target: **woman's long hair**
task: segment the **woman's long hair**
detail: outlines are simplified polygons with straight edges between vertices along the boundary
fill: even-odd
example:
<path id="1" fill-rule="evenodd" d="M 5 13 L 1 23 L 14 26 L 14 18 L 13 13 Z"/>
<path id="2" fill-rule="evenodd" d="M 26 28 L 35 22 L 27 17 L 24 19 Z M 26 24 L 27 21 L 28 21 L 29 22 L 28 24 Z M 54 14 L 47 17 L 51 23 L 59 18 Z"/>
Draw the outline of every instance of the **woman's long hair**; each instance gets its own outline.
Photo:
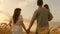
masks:
<path id="1" fill-rule="evenodd" d="M 14 25 L 16 23 L 20 14 L 21 10 L 20 8 L 16 8 L 14 11 L 13 18 Z"/>

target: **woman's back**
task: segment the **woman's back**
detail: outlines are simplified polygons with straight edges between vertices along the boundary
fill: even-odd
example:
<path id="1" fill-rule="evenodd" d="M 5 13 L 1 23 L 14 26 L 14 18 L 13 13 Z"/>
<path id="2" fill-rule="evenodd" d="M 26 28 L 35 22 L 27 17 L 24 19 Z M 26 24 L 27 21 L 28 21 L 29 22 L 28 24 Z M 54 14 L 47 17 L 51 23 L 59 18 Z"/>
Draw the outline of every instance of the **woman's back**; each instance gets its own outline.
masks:
<path id="1" fill-rule="evenodd" d="M 18 18 L 17 22 L 14 24 L 13 23 L 12 30 L 12 34 L 23 34 L 22 26 L 20 26 L 20 23 L 23 19 L 21 14 Z"/>
<path id="2" fill-rule="evenodd" d="M 20 22 L 23 21 L 23 18 L 21 14 L 18 18 L 17 22 L 14 24 L 19 25 L 20 25 Z"/>

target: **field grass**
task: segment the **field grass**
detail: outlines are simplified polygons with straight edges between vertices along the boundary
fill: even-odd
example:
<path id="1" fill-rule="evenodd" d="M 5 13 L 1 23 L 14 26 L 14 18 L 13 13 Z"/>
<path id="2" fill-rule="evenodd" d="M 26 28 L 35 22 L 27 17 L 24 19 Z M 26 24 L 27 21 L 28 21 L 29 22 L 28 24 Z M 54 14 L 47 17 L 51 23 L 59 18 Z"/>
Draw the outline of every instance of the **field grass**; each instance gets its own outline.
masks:
<path id="1" fill-rule="evenodd" d="M 9 27 L 10 26 L 4 23 L 2 24 L 0 24 L 0 34 L 11 34 L 11 30 L 10 32 L 11 28 Z M 55 30 L 51 30 L 50 33 L 51 34 L 60 34 L 60 31 Z M 35 34 L 35 31 L 32 31 L 28 34 Z M 25 31 L 24 34 L 27 34 Z"/>

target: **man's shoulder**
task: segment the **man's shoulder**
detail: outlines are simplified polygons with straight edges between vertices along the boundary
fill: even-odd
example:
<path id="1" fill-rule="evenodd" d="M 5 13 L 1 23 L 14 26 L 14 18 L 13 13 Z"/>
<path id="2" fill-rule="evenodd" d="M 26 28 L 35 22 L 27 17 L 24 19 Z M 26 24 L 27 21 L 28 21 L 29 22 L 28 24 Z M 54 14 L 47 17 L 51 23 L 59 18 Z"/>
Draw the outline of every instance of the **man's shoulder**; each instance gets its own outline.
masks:
<path id="1" fill-rule="evenodd" d="M 34 11 L 38 11 L 37 12 L 41 10 L 41 8 L 39 8 Z"/>
<path id="2" fill-rule="evenodd" d="M 37 9 L 33 12 L 37 13 L 39 10 L 40 9 Z"/>

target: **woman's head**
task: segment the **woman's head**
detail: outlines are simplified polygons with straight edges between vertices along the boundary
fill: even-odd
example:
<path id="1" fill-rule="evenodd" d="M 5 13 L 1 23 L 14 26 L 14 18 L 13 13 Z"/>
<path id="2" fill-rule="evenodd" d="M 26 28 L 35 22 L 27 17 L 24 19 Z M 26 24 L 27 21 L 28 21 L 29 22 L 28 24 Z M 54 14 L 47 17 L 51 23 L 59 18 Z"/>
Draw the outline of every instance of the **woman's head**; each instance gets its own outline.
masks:
<path id="1" fill-rule="evenodd" d="M 46 4 L 43 6 L 47 9 L 49 9 L 49 8 L 48 4 Z"/>
<path id="2" fill-rule="evenodd" d="M 16 14 L 21 13 L 21 9 L 19 8 L 15 8 L 14 13 Z"/>
<path id="3" fill-rule="evenodd" d="M 15 24 L 16 22 L 17 21 L 19 16 L 21 12 L 21 9 L 19 8 L 15 8 L 13 16 L 13 20 Z"/>

